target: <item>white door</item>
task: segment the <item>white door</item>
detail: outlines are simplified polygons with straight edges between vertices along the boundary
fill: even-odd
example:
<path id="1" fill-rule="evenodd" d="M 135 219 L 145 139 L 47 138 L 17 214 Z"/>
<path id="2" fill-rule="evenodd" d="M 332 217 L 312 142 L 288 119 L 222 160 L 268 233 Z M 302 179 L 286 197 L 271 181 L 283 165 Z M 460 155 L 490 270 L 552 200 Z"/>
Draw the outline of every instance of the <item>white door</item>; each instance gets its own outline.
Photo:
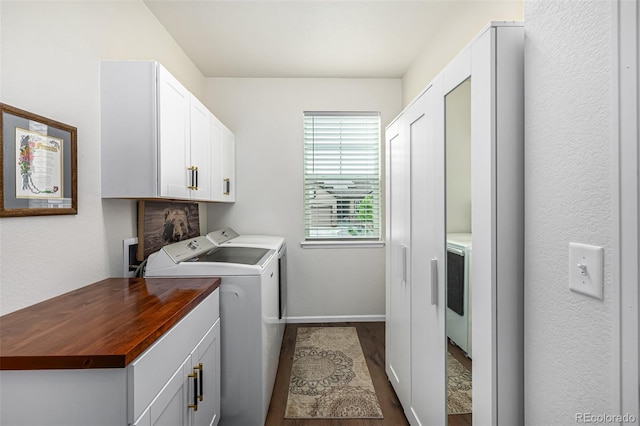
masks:
<path id="1" fill-rule="evenodd" d="M 189 114 L 190 94 L 182 84 L 177 80 L 163 67 L 158 66 L 158 133 L 158 144 L 159 166 L 158 175 L 160 196 L 182 198 L 190 198 L 189 186 L 190 173 L 188 169 L 190 161 L 190 146 L 189 142 L 190 124 Z"/>
<path id="2" fill-rule="evenodd" d="M 212 146 L 212 131 L 210 123 L 212 115 L 206 107 L 194 97 L 191 95 L 190 112 L 190 146 L 189 178 L 191 181 L 191 198 L 201 200 L 210 200 L 212 196 L 211 189 L 211 171 L 213 159 Z"/>
<path id="3" fill-rule="evenodd" d="M 442 205 L 442 200 L 436 198 L 436 188 L 443 183 L 443 157 L 436 154 L 441 152 L 436 143 L 442 144 L 442 137 L 437 137 L 436 128 L 442 117 L 441 111 L 435 103 L 439 95 L 435 85 L 431 87 L 404 112 L 411 153 L 411 181 L 410 186 L 411 208 L 411 256 L 410 260 L 411 304 L 411 403 L 410 423 L 424 425 L 446 425 L 446 419 L 446 355 L 444 281 L 444 260 L 436 255 L 436 248 L 441 241 L 443 224 L 436 221 L 443 216 L 436 213 L 436 208 Z"/>
<path id="4" fill-rule="evenodd" d="M 411 289 L 409 272 L 410 240 L 410 193 L 409 189 L 410 181 L 409 171 L 410 157 L 409 139 L 403 132 L 403 116 L 394 125 L 388 128 L 386 134 L 387 166 L 387 190 L 388 202 L 387 219 L 388 223 L 387 262 L 390 266 L 387 277 L 387 340 L 386 344 L 387 374 L 403 406 L 407 410 L 411 401 L 411 368 L 410 359 L 411 342 L 410 321 Z"/>

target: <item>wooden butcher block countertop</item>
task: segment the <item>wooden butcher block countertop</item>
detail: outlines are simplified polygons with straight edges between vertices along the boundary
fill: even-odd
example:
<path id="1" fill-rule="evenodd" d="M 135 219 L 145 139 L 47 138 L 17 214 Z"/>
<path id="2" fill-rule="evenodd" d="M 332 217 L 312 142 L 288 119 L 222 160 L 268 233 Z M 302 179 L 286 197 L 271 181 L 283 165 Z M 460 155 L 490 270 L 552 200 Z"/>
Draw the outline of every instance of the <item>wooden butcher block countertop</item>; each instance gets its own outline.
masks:
<path id="1" fill-rule="evenodd" d="M 0 317 L 0 370 L 75 369 L 98 368 L 120 368 L 125 367 L 216 289 L 220 283 L 220 278 L 110 278 Z"/>

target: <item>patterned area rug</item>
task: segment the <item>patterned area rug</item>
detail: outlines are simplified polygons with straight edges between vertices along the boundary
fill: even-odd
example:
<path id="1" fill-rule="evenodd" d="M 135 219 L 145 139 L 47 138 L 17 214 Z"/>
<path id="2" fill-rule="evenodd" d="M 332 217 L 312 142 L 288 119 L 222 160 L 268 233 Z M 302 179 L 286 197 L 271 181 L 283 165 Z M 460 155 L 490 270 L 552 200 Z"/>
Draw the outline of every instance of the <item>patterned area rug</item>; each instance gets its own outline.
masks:
<path id="1" fill-rule="evenodd" d="M 382 418 L 382 412 L 371 379 L 355 328 L 351 327 L 300 327 L 297 331 L 296 343 L 293 360 L 287 405 L 285 413 L 285 418 Z"/>
<path id="2" fill-rule="evenodd" d="M 448 414 L 464 414 L 472 412 L 472 390 L 471 381 L 472 379 L 471 372 L 468 370 L 447 351 L 448 384 L 447 389 L 447 404 Z"/>

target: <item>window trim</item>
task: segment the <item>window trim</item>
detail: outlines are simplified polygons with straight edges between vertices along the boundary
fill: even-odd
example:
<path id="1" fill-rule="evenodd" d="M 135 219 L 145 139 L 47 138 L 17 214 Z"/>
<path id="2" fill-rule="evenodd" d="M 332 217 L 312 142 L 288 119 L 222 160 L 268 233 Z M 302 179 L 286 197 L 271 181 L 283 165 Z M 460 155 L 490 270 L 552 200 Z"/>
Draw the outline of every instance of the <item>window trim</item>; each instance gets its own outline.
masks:
<path id="1" fill-rule="evenodd" d="M 383 171 L 382 156 L 383 152 L 382 143 L 381 112 L 377 111 L 303 111 L 303 224 L 303 231 L 304 239 L 301 243 L 302 248 L 319 248 L 332 247 L 336 248 L 347 247 L 384 247 L 383 210 Z M 353 174 L 354 180 L 362 177 L 371 182 L 375 189 L 374 197 L 375 201 L 375 220 L 372 225 L 377 234 L 368 238 L 366 235 L 351 236 L 331 235 L 311 236 L 313 229 L 320 234 L 324 228 L 320 226 L 312 226 L 310 216 L 312 212 L 309 204 L 308 183 L 313 180 L 314 174 L 320 177 L 327 176 L 324 180 L 334 178 L 331 174 L 313 173 L 307 173 L 309 155 L 318 152 L 307 148 L 307 133 L 308 129 L 306 121 L 309 117 L 324 117 L 336 116 L 353 117 L 375 117 L 377 121 L 377 149 L 375 163 L 375 174 Z M 350 226 L 344 226 L 340 229 L 346 229 Z"/>
<path id="2" fill-rule="evenodd" d="M 300 246 L 305 249 L 320 249 L 335 248 L 339 249 L 348 248 L 380 248 L 385 247 L 386 242 L 381 239 L 358 240 L 342 239 L 343 240 L 337 239 L 335 240 L 305 240 L 300 242 Z"/>

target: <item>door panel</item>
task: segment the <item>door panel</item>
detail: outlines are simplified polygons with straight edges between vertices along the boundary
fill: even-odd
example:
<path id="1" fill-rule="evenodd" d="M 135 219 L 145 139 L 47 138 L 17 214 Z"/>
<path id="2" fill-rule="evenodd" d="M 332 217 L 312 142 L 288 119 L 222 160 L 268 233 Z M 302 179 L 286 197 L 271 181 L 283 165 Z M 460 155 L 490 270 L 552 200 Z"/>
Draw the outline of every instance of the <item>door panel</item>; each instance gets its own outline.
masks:
<path id="1" fill-rule="evenodd" d="M 408 130 L 411 154 L 411 181 L 410 185 L 411 209 L 411 363 L 412 384 L 411 389 L 411 409 L 412 423 L 424 425 L 446 425 L 446 395 L 444 313 L 444 292 L 439 281 L 432 283 L 433 278 L 437 279 L 445 270 L 441 267 L 432 274 L 432 267 L 443 266 L 442 259 L 436 258 L 434 250 L 438 242 L 435 233 L 435 206 L 440 204 L 435 201 L 436 176 L 434 172 L 439 159 L 435 156 L 436 144 L 435 132 L 436 119 L 439 115 L 433 99 L 437 95 L 433 86 L 408 108 L 405 114 L 409 123 Z M 436 259 L 436 265 L 432 265 L 432 259 Z"/>
<path id="2" fill-rule="evenodd" d="M 209 426 L 218 422 L 220 414 L 220 319 L 214 324 L 196 348 L 193 355 L 193 366 L 200 367 L 199 372 L 199 384 L 202 388 L 202 392 L 198 391 L 199 400 L 198 411 L 194 413 L 194 426 Z"/>
<path id="3" fill-rule="evenodd" d="M 408 142 L 401 132 L 401 122 L 396 133 L 387 133 L 387 148 L 389 157 L 388 166 L 388 192 L 389 196 L 388 215 L 390 225 L 388 229 L 389 235 L 387 254 L 390 263 L 388 296 L 387 326 L 388 330 L 387 355 L 388 376 L 400 400 L 405 408 L 410 407 L 410 385 L 411 381 L 410 360 L 410 298 L 411 294 L 408 274 L 409 228 L 409 177 L 407 173 L 410 155 Z"/>

